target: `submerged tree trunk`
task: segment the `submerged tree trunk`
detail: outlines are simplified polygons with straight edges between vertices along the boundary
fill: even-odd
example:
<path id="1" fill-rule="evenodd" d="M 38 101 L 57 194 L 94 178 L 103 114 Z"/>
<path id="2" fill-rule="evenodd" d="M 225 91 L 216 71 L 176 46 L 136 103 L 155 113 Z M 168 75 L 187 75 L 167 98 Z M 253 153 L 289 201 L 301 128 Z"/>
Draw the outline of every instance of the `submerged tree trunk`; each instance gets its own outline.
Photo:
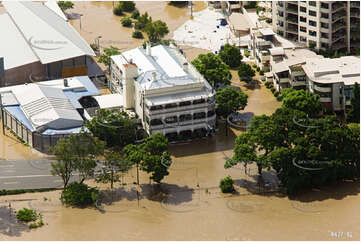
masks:
<path id="1" fill-rule="evenodd" d="M 137 164 L 136 168 L 137 166 L 137 183 L 139 186 L 139 165 Z"/>
<path id="2" fill-rule="evenodd" d="M 262 175 L 262 164 L 258 163 L 257 164 L 258 170 L 258 174 L 261 175 Z"/>

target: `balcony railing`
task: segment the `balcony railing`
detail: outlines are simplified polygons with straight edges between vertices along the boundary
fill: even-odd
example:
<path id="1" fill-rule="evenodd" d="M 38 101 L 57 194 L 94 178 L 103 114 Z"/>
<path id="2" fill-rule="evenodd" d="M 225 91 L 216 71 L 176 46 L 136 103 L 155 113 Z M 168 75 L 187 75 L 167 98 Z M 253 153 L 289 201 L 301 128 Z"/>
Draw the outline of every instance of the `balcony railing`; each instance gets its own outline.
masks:
<path id="1" fill-rule="evenodd" d="M 298 18 L 296 17 L 292 17 L 288 16 L 287 18 L 286 16 L 286 21 L 289 21 L 287 22 L 298 24 Z"/>
<path id="2" fill-rule="evenodd" d="M 179 106 L 172 108 L 165 108 L 157 110 L 152 110 L 146 109 L 146 113 L 151 115 L 158 114 L 164 114 L 174 112 L 176 112 L 188 110 L 201 108 L 206 107 L 213 107 L 211 106 L 215 104 L 210 104 L 206 102 L 205 103 L 195 104 L 184 106 Z"/>
<path id="3" fill-rule="evenodd" d="M 339 12 L 332 15 L 332 22 L 335 22 L 339 20 L 339 19 L 346 18 L 346 11 L 341 11 L 343 12 Z"/>
<path id="4" fill-rule="evenodd" d="M 332 12 L 337 11 L 340 9 L 346 8 L 346 2 L 335 2 L 333 3 L 332 4 Z"/>
<path id="5" fill-rule="evenodd" d="M 346 28 L 346 23 L 342 21 L 340 22 L 338 22 L 332 25 L 332 33 L 333 33 L 339 30 L 340 29 Z"/>
<path id="6" fill-rule="evenodd" d="M 358 1 L 351 1 L 350 3 L 350 7 L 353 7 L 360 8 L 360 2 Z"/>
<path id="7" fill-rule="evenodd" d="M 314 90 L 321 92 L 331 92 L 331 87 L 320 87 L 316 85 L 314 85 Z"/>
<path id="8" fill-rule="evenodd" d="M 360 12 L 358 11 L 351 11 L 350 14 L 351 17 L 356 17 L 360 18 Z"/>

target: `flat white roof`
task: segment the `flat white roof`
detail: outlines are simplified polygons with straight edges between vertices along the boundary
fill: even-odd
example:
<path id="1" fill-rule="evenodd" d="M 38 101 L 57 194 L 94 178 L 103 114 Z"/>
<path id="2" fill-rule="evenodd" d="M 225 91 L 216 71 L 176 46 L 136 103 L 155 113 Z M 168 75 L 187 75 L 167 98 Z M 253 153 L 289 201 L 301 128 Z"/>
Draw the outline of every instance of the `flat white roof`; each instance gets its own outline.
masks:
<path id="1" fill-rule="evenodd" d="M 148 106 L 158 105 L 162 105 L 170 103 L 181 102 L 195 100 L 203 98 L 208 98 L 212 96 L 212 94 L 208 92 L 204 91 L 192 91 L 194 92 L 180 93 L 178 94 L 161 96 L 153 97 L 146 98 L 145 101 Z"/>
<path id="2" fill-rule="evenodd" d="M 6 1 L 3 4 L 7 12 L 11 17 L 14 24 L 9 25 L 5 28 L 8 31 L 10 25 L 12 33 L 18 31 L 27 43 L 37 58 L 42 64 L 46 64 L 85 55 L 94 56 L 96 55 L 87 43 L 68 22 L 55 11 L 53 10 L 57 8 L 54 4 L 50 8 L 42 2 L 28 2 Z M 23 61 L 20 61 L 23 55 L 14 55 L 13 59 L 18 59 L 14 62 L 15 66 L 19 66 L 23 64 Z M 5 48 L 9 48 L 12 45 L 20 50 L 29 48 L 23 45 L 17 46 L 13 44 L 5 45 Z M 5 57 L 5 63 L 12 58 L 8 53 L 4 56 L 0 51 L 0 55 Z M 18 35 L 13 34 L 14 40 L 20 42 Z M 29 53 L 27 58 L 33 57 Z"/>
<path id="3" fill-rule="evenodd" d="M 138 68 L 139 77 L 137 77 L 137 81 L 143 89 L 149 90 L 158 88 L 169 87 L 177 85 L 184 85 L 201 81 L 183 70 L 183 64 L 171 51 L 168 46 L 158 45 L 151 48 L 151 56 L 147 55 L 145 50 L 141 47 L 136 48 L 122 53 L 122 55 L 112 56 L 113 61 L 119 66 L 124 64 L 131 60 Z M 156 72 L 156 81 L 153 80 L 153 72 Z"/>
<path id="4" fill-rule="evenodd" d="M 100 108 L 102 109 L 123 107 L 123 96 L 120 94 L 107 94 L 109 95 L 94 96 L 94 98 L 98 103 Z"/>
<path id="5" fill-rule="evenodd" d="M 328 58 L 319 59 L 311 58 L 306 59 L 306 63 L 303 68 L 307 76 L 312 80 L 319 83 L 331 83 L 342 82 L 346 85 L 352 85 L 356 83 L 360 83 L 360 58 L 353 56 L 343 56 L 345 57 L 336 58 L 332 59 Z"/>
<path id="6" fill-rule="evenodd" d="M 269 49 L 270 54 L 273 56 L 280 55 L 284 55 L 285 53 L 284 49 L 281 47 L 277 47 Z"/>
<path id="7" fill-rule="evenodd" d="M 52 10 L 62 18 L 66 21 L 68 20 L 64 13 L 63 12 L 59 7 L 56 1 L 54 0 L 48 0 L 50 1 L 45 1 L 44 3 L 48 8 Z"/>
<path id="8" fill-rule="evenodd" d="M 261 28 L 263 29 L 259 29 L 260 33 L 265 36 L 270 35 L 275 35 L 274 31 L 270 28 Z"/>

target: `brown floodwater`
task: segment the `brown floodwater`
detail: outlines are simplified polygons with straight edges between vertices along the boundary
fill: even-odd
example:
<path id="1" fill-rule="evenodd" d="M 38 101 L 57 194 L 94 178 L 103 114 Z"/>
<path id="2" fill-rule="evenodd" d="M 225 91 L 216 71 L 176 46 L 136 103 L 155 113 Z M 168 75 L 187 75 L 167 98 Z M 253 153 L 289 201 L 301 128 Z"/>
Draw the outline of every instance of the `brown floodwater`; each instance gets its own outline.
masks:
<path id="1" fill-rule="evenodd" d="M 359 240 L 360 216 L 359 183 L 342 183 L 329 188 L 310 191 L 291 199 L 271 190 L 277 190 L 277 182 L 273 171 L 264 171 L 263 179 L 271 185 L 266 194 L 257 183 L 257 171 L 255 165 L 250 165 L 248 174 L 240 167 L 224 170 L 224 162 L 231 156 L 235 138 L 242 132 L 231 128 L 229 134 L 225 136 L 225 127 L 220 124 L 217 136 L 207 139 L 194 141 L 187 144 L 170 145 L 169 150 L 172 155 L 173 162 L 169 170 L 170 174 L 164 179 L 161 187 L 164 196 L 154 195 L 155 186 L 149 186 L 149 176 L 140 171 L 140 187 L 132 183 L 136 181 L 136 172 L 133 168 L 123 178 L 124 187 L 117 183 L 113 194 L 108 194 L 106 200 L 113 203 L 101 203 L 104 213 L 94 209 L 79 209 L 63 207 L 59 201 L 60 191 L 0 197 L 0 239 L 5 240 Z M 131 30 L 120 25 L 120 18 L 111 14 L 112 2 L 75 2 L 75 7 L 71 12 L 83 14 L 81 32 L 79 28 L 80 20 L 71 20 L 73 25 L 89 43 L 93 43 L 96 36 L 101 35 L 101 45 L 106 47 L 112 45 L 125 49 L 134 48 L 143 42 L 131 38 Z M 263 84 L 249 86 L 238 80 L 236 71 L 232 71 L 232 85 L 239 86 L 249 97 L 247 106 L 242 112 L 254 115 L 271 114 L 281 105 Z M 164 2 L 137 2 L 137 8 L 142 12 L 147 11 L 155 19 L 161 19 L 167 23 L 171 33 L 189 18 L 189 8 L 179 9 L 168 5 Z M 18 209 L 25 207 L 40 210 L 44 217 L 45 226 L 30 231 L 15 223 L 8 210 L 9 199 L 13 208 Z M 31 157 L 32 152 L 13 138 L 0 136 L 0 153 L 6 156 L 24 158 Z M 229 174 L 234 179 L 237 194 L 227 195 L 220 193 L 218 186 L 219 180 Z M 199 54 L 208 51 L 184 46 L 184 51 L 189 59 L 193 59 Z M 89 180 L 89 184 L 104 190 L 109 188 L 109 184 L 98 184 Z M 195 11 L 205 8 L 204 2 L 196 2 Z"/>
<path id="2" fill-rule="evenodd" d="M 100 45 L 103 47 L 116 46 L 122 51 L 137 47 L 145 41 L 132 38 L 133 28 L 123 27 L 120 22 L 121 16 L 115 16 L 112 11 L 113 5 L 112 1 L 106 2 L 74 2 L 74 8 L 68 11 L 68 13 L 83 14 L 81 21 L 82 27 L 80 31 L 80 19 L 69 20 L 70 22 L 88 43 L 94 43 L 97 36 L 102 36 L 100 40 Z M 140 13 L 148 12 L 153 20 L 161 20 L 167 23 L 169 29 L 169 33 L 164 39 L 168 39 L 172 38 L 174 29 L 175 30 L 187 20 L 190 18 L 190 9 L 187 7 L 180 8 L 168 5 L 166 1 L 161 2 L 157 1 L 146 2 L 144 1 L 137 1 L 136 6 Z M 202 1 L 195 1 L 193 11 L 196 12 L 206 8 L 206 3 Z"/>

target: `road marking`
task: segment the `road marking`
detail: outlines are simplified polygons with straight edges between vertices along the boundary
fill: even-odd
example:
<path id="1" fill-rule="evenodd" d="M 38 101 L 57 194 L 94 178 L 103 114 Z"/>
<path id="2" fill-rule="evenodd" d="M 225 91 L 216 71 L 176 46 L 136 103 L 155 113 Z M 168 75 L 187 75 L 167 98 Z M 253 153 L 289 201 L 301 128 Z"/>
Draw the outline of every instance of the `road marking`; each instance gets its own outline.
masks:
<path id="1" fill-rule="evenodd" d="M 63 182 L 63 180 L 55 180 L 52 182 Z"/>
<path id="2" fill-rule="evenodd" d="M 10 168 L 16 166 L 14 165 L 0 165 L 0 168 Z"/>
<path id="3" fill-rule="evenodd" d="M 18 184 L 20 182 L 15 181 L 17 182 L 4 182 L 5 185 L 14 184 Z"/>
<path id="4" fill-rule="evenodd" d="M 10 172 L 15 172 L 15 170 L 3 170 L 5 171 L 1 171 L 3 172 L 12 173 Z"/>

